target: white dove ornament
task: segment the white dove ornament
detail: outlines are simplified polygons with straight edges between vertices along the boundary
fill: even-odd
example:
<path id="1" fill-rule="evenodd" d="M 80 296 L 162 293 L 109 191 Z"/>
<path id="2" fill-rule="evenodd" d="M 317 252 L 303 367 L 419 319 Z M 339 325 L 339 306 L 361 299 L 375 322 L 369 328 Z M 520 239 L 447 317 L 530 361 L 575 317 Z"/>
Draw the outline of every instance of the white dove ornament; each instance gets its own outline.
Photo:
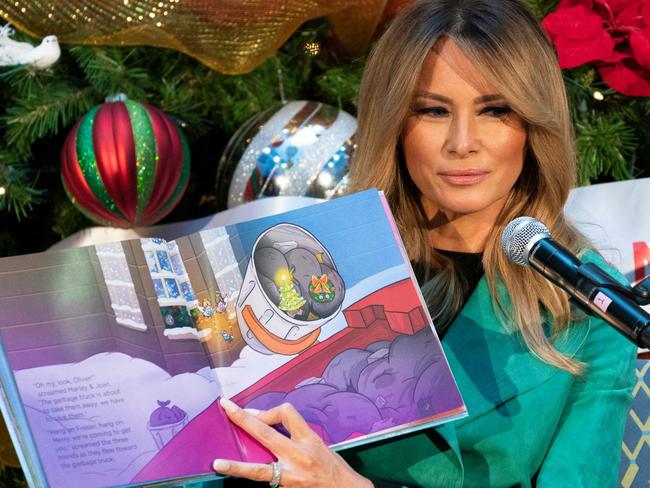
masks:
<path id="1" fill-rule="evenodd" d="M 34 46 L 29 43 L 15 41 L 9 37 L 11 30 L 4 26 L 0 31 L 0 66 L 31 65 L 39 69 L 46 69 L 50 67 L 59 59 L 61 52 L 57 37 L 53 35 L 45 37 L 38 46 Z"/>

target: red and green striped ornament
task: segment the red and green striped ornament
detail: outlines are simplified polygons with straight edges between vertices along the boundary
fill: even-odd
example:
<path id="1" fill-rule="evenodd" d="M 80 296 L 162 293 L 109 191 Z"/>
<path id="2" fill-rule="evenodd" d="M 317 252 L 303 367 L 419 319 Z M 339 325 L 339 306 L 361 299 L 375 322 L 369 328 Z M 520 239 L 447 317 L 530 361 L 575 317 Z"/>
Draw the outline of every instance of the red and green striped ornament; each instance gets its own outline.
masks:
<path id="1" fill-rule="evenodd" d="M 85 215 L 101 225 L 124 227 L 148 226 L 155 223 L 171 212 L 181 198 L 187 186 L 190 170 L 190 155 L 186 139 L 179 127 L 162 111 L 152 106 L 126 99 L 98 105 L 78 121 L 66 139 L 63 147 L 61 168 L 64 187 L 73 204 Z"/>

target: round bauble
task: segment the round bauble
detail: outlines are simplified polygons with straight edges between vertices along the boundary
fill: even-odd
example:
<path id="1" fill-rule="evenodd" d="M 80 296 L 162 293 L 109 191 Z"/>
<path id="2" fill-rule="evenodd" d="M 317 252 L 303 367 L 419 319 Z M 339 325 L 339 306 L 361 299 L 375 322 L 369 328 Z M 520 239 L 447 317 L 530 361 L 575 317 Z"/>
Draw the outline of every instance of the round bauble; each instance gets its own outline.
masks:
<path id="1" fill-rule="evenodd" d="M 122 227 L 148 226 L 155 223 L 171 212 L 181 198 L 187 186 L 190 170 L 190 160 L 189 149 L 183 133 L 170 117 L 155 107 L 126 99 L 97 105 L 89 113 L 79 120 L 68 135 L 62 148 L 61 167 L 63 184 L 73 204 L 88 217 L 99 224 Z"/>
<path id="2" fill-rule="evenodd" d="M 266 110 L 254 116 L 243 124 L 231 138 L 217 168 L 217 194 L 222 195 L 227 192 L 227 204 L 230 207 L 266 196 L 307 196 L 327 199 L 340 194 L 346 189 L 350 160 L 354 150 L 353 138 L 357 127 L 357 120 L 348 113 L 326 104 L 310 101 L 292 101 Z"/>

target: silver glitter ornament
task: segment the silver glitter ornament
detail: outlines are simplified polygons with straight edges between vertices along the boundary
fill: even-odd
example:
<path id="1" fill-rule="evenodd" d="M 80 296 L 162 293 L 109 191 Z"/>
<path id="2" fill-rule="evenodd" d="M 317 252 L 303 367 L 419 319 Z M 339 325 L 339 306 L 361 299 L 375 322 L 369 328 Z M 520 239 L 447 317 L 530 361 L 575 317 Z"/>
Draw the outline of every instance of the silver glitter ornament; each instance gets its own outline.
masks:
<path id="1" fill-rule="evenodd" d="M 231 138 L 217 168 L 217 194 L 228 193 L 228 208 L 256 199 L 268 196 L 308 196 L 328 199 L 340 194 L 346 189 L 350 159 L 354 150 L 353 138 L 357 127 L 357 120 L 349 114 L 329 105 L 311 101 L 292 101 L 266 110 L 256 115 L 244 123 Z"/>

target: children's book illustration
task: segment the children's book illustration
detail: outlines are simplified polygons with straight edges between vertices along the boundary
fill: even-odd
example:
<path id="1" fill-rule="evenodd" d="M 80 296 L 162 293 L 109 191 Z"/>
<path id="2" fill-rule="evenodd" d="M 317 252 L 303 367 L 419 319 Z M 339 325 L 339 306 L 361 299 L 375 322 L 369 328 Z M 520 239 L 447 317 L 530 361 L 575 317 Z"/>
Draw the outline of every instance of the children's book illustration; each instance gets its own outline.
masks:
<path id="1" fill-rule="evenodd" d="M 0 375 L 4 396 L 0 402 L 32 486 L 67 487 L 135 486 L 163 480 L 212 476 L 211 461 L 217 457 L 264 462 L 272 460 L 271 454 L 228 421 L 217 402 L 222 395 L 243 406 L 265 409 L 289 401 L 329 445 L 344 447 L 379 439 L 387 435 L 465 416 L 465 409 L 383 198 L 377 191 L 368 191 L 271 217 L 209 229 L 172 241 L 148 238 L 0 260 Z"/>
<path id="2" fill-rule="evenodd" d="M 317 239 L 306 230 L 291 224 L 280 224 L 262 233 L 254 245 L 251 258 L 248 264 L 237 304 L 237 314 L 244 339 L 248 345 L 260 352 L 290 355 L 299 353 L 311 346 L 317 339 L 321 328 L 339 312 L 345 295 L 345 286 L 329 253 Z"/>

